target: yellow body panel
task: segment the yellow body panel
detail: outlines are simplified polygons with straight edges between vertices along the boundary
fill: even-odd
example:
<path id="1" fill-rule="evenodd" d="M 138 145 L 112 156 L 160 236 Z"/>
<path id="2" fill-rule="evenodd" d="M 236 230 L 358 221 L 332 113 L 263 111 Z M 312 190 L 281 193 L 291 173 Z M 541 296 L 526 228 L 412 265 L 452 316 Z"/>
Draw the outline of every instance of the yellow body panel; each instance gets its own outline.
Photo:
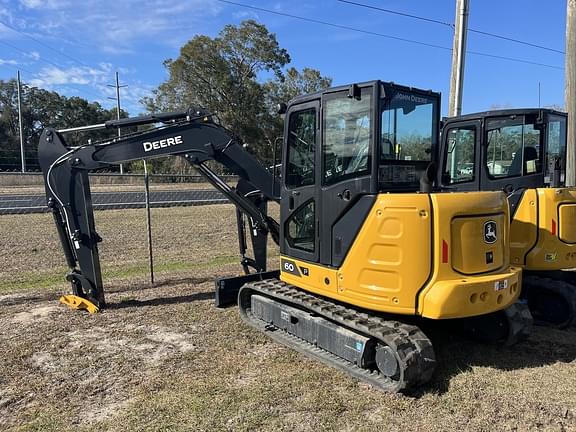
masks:
<path id="1" fill-rule="evenodd" d="M 511 223 L 510 242 L 510 257 L 512 265 L 523 265 L 526 253 L 536 244 L 538 237 L 537 221 L 538 217 L 538 198 L 536 189 L 527 189 L 524 193 L 519 203 Z"/>
<path id="2" fill-rule="evenodd" d="M 289 272 L 282 268 L 281 279 L 309 291 L 347 303 L 375 311 L 424 316 L 437 319 L 463 317 L 484 314 L 504 308 L 517 299 L 520 269 L 509 269 L 509 257 L 503 246 L 507 244 L 509 214 L 505 195 L 496 192 L 441 194 L 383 194 L 379 195 L 340 268 L 336 269 L 283 256 L 282 260 L 291 262 L 301 271 Z M 496 221 L 499 240 L 492 244 L 484 243 L 484 224 L 489 221 Z M 453 268 L 454 262 L 470 274 L 464 275 Z M 492 253 L 493 263 L 487 263 L 486 253 Z"/>
<path id="3" fill-rule="evenodd" d="M 499 269 L 503 266 L 505 257 L 505 235 L 498 235 L 495 243 L 489 244 L 477 242 L 484 234 L 484 223 L 487 221 L 485 216 L 477 217 L 458 217 L 453 219 L 451 223 L 451 229 L 452 249 L 451 256 L 453 269 L 460 273 L 467 275 L 476 274 Z M 498 227 L 505 227 L 506 223 L 504 213 L 496 214 L 490 216 L 490 220 L 496 221 Z M 492 263 L 486 263 L 486 253 L 492 253 Z"/>
<path id="4" fill-rule="evenodd" d="M 576 267 L 576 188 L 539 188 L 527 190 L 524 194 L 511 224 L 511 238 L 517 241 L 511 241 L 511 251 L 512 263 L 522 265 L 528 270 L 558 270 Z"/>

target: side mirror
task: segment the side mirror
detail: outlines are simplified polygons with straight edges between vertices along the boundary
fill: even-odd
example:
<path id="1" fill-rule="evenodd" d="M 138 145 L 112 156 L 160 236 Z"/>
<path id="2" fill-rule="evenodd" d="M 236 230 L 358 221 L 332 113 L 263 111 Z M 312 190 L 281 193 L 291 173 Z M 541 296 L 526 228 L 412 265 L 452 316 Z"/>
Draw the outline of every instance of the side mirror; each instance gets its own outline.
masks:
<path id="1" fill-rule="evenodd" d="M 437 172 L 437 167 L 435 162 L 430 162 L 426 168 L 420 179 L 420 192 L 425 193 L 431 193 L 434 180 L 436 176 Z"/>
<path id="2" fill-rule="evenodd" d="M 449 184 L 451 180 L 451 176 L 449 172 L 448 171 L 444 171 L 441 176 L 441 179 L 442 185 Z"/>

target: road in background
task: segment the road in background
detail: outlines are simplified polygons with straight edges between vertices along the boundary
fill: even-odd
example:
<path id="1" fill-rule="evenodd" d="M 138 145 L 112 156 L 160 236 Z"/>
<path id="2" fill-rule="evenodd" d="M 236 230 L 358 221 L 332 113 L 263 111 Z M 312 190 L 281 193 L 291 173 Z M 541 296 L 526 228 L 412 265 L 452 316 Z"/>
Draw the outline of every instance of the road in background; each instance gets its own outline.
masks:
<path id="1" fill-rule="evenodd" d="M 229 201 L 219 192 L 212 189 L 202 190 L 154 191 L 150 191 L 150 201 L 151 207 L 189 206 L 224 203 Z M 145 199 L 144 192 L 95 192 L 91 194 L 94 210 L 137 208 L 145 208 Z M 24 194 L 18 195 L 2 194 L 0 198 L 0 214 L 40 213 L 49 211 L 46 204 L 46 197 L 42 194 Z"/>

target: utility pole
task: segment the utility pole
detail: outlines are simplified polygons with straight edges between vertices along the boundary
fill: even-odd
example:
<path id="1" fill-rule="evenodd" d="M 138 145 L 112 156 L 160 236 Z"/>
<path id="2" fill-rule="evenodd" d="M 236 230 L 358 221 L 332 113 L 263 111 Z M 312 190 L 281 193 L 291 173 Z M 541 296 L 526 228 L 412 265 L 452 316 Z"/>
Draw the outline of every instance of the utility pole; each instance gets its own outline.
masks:
<path id="1" fill-rule="evenodd" d="M 565 86 L 565 108 L 568 114 L 567 132 L 566 173 L 565 181 L 567 186 L 572 186 L 576 185 L 576 22 L 576 0 L 567 0 L 566 27 Z"/>
<path id="2" fill-rule="evenodd" d="M 455 28 L 454 35 L 452 55 L 451 81 L 449 103 L 449 116 L 457 116 L 461 114 L 462 108 L 462 100 L 465 65 L 465 56 L 467 40 L 467 36 L 469 9 L 469 0 L 456 0 Z"/>
<path id="3" fill-rule="evenodd" d="M 128 86 L 126 85 L 119 86 L 119 75 L 117 71 L 115 75 L 116 77 L 116 81 L 115 85 L 108 85 L 108 87 L 115 87 L 116 89 L 116 98 L 110 97 L 108 98 L 111 99 L 115 99 L 117 103 L 117 120 L 120 120 L 120 88 Z M 121 164 L 119 165 L 120 169 L 120 174 L 123 174 L 123 165 Z M 122 128 L 118 127 L 118 136 L 120 139 L 121 135 L 121 129 Z"/>
<path id="4" fill-rule="evenodd" d="M 19 130 L 20 145 L 21 155 L 21 173 L 25 173 L 26 169 L 25 152 L 24 146 L 23 127 L 22 115 L 21 96 L 21 85 L 20 72 L 18 69 L 17 74 L 17 96 L 18 108 Z"/>

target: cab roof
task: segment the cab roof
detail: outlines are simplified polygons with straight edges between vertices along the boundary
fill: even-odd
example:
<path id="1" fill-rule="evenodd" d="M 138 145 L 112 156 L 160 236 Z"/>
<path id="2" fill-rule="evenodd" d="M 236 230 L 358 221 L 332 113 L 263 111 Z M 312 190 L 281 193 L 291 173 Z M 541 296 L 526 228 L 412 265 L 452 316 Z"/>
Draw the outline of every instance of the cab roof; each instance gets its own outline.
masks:
<path id="1" fill-rule="evenodd" d="M 444 117 L 443 120 L 446 124 L 455 121 L 462 121 L 482 119 L 493 117 L 503 117 L 525 115 L 538 114 L 542 113 L 553 114 L 562 116 L 566 116 L 568 113 L 549 108 L 517 108 L 513 109 L 501 109 L 484 111 L 475 113 L 471 113 L 455 117 Z"/>
<path id="2" fill-rule="evenodd" d="M 322 95 L 347 90 L 354 84 L 361 88 L 364 87 L 369 87 L 381 84 L 385 87 L 391 88 L 411 93 L 417 93 L 427 95 L 432 95 L 440 98 L 440 93 L 430 90 L 426 90 L 413 87 L 405 86 L 391 82 L 387 82 L 379 80 L 373 80 L 364 82 L 347 84 L 333 87 L 312 93 L 298 96 L 289 101 L 288 106 L 307 102 L 320 99 Z"/>

